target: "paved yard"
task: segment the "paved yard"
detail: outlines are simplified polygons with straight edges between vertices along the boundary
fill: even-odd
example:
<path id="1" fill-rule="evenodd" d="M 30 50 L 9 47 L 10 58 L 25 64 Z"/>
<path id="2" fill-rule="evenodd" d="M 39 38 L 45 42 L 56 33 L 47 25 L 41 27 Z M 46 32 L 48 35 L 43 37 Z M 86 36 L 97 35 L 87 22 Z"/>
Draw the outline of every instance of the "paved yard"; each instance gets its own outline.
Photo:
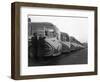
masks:
<path id="1" fill-rule="evenodd" d="M 80 49 L 82 50 L 75 51 L 68 53 L 62 54 L 58 56 L 54 57 L 47 57 L 43 59 L 35 60 L 37 59 L 31 58 L 29 59 L 28 64 L 30 66 L 41 66 L 54 65 L 65 65 L 78 64 L 86 64 L 87 62 L 88 57 L 87 54 L 87 48 L 85 49 Z"/>

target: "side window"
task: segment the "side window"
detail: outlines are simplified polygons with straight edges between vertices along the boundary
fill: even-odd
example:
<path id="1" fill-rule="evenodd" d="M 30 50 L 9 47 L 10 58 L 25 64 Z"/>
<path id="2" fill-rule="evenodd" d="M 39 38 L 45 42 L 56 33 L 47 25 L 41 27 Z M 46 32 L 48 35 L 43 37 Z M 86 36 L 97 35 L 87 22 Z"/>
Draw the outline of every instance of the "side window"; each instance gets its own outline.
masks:
<path id="1" fill-rule="evenodd" d="M 66 35 L 66 41 L 69 41 L 69 35 Z"/>
<path id="2" fill-rule="evenodd" d="M 65 42 L 66 40 L 67 42 L 67 38 L 65 34 L 61 34 L 61 40 Z"/>
<path id="3" fill-rule="evenodd" d="M 64 41 L 64 36 L 65 35 L 61 34 L 61 41 Z"/>
<path id="4" fill-rule="evenodd" d="M 45 35 L 48 36 L 48 31 L 45 31 Z"/>
<path id="5" fill-rule="evenodd" d="M 49 31 L 45 31 L 46 38 L 47 36 L 49 39 L 50 35 L 50 32 Z"/>

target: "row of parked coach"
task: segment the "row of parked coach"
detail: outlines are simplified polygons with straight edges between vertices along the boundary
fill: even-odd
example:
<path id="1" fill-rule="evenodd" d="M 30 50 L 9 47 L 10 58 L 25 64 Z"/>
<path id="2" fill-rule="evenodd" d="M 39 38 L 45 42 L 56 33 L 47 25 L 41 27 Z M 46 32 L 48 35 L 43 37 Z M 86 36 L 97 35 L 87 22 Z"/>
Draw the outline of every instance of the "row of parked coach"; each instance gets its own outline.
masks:
<path id="1" fill-rule="evenodd" d="M 28 37 L 28 48 L 29 56 L 32 57 L 34 56 L 39 57 L 55 56 L 61 55 L 62 53 L 66 53 L 66 55 L 71 52 L 77 50 L 84 48 L 84 47 L 81 42 L 80 42 L 76 39 L 74 37 L 70 36 L 66 33 L 64 32 L 60 32 L 58 28 L 54 25 L 52 23 L 44 22 L 29 22 L 28 27 L 28 32 L 29 30 Z"/>

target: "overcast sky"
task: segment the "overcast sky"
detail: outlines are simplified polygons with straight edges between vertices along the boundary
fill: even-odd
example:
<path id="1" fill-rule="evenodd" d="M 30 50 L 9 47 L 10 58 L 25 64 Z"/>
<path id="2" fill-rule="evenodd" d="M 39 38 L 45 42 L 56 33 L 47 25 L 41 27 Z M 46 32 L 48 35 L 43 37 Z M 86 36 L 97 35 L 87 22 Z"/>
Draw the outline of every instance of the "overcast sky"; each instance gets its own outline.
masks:
<path id="1" fill-rule="evenodd" d="M 31 18 L 31 22 L 49 22 L 55 25 L 56 25 L 57 29 L 58 27 L 60 31 L 65 32 L 69 34 L 69 36 L 73 36 L 78 40 L 82 42 L 87 42 L 88 38 L 88 18 L 82 17 L 61 17 L 57 16 L 59 17 L 47 16 L 28 16 L 28 18 Z"/>

